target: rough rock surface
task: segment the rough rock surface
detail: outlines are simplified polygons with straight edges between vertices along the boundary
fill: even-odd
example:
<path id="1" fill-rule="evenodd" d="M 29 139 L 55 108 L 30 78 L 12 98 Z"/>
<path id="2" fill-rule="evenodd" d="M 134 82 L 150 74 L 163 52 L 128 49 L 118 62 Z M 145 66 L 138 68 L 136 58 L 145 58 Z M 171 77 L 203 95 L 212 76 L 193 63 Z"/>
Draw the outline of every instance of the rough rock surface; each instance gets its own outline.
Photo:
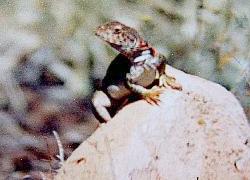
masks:
<path id="1" fill-rule="evenodd" d="M 135 180 L 186 179 L 190 180 L 201 179 L 201 180 L 208 179 L 214 180 L 229 179 L 235 180 L 240 179 L 250 179 L 250 128 L 242 108 L 234 96 L 220 85 L 213 83 L 195 76 L 189 75 L 169 67 L 170 74 L 171 72 L 183 86 L 183 91 L 179 91 L 167 89 L 161 97 L 161 102 L 159 106 L 153 106 L 148 104 L 142 100 L 128 105 L 121 110 L 111 121 L 97 129 L 95 133 L 78 147 L 67 160 L 59 171 L 55 179 L 67 179 L 114 180 L 124 180 L 131 179 Z"/>

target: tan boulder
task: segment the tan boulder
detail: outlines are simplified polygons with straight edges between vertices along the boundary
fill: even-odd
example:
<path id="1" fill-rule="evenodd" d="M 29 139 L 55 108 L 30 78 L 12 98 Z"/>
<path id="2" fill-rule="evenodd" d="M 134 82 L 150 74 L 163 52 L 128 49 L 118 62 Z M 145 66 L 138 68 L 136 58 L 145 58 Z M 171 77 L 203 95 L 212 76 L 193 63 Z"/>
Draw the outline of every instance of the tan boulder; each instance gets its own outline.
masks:
<path id="1" fill-rule="evenodd" d="M 230 179 L 234 180 L 241 179 L 250 179 L 250 138 L 250 128 L 242 108 L 234 96 L 222 86 L 195 76 L 189 75 L 169 67 L 169 72 L 175 76 L 178 82 L 182 84 L 183 91 L 167 89 L 161 97 L 161 102 L 159 106 L 148 104 L 142 100 L 128 105 L 121 110 L 111 121 L 97 129 L 95 133 L 80 145 L 72 154 L 63 165 L 55 179 L 92 180 L 161 180 L 165 179 L 176 180 L 181 179 L 194 180 L 199 179 L 204 180 L 208 179 L 215 180 Z"/>

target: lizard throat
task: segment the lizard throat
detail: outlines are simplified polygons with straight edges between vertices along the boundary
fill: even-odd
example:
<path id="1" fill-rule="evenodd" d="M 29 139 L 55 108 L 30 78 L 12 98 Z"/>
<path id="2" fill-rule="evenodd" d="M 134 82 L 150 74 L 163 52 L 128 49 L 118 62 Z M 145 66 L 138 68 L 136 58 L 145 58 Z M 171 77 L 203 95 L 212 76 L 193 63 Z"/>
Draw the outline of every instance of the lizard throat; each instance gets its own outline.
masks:
<path id="1" fill-rule="evenodd" d="M 153 58 L 159 56 L 159 53 L 155 48 L 151 47 L 143 47 L 145 48 L 141 48 L 141 49 L 134 52 L 130 54 L 131 58 L 129 59 L 133 59 L 138 58 L 141 56 L 147 56 L 145 55 L 150 56 Z"/>

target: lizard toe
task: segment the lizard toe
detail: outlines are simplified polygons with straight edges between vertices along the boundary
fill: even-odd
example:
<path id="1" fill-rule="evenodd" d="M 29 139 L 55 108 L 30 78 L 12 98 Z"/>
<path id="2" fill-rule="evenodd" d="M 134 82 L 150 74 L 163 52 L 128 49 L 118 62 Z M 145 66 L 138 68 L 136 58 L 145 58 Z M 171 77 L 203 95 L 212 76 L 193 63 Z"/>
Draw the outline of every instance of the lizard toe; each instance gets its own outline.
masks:
<path id="1" fill-rule="evenodd" d="M 160 94 L 164 93 L 163 92 L 163 89 L 155 88 L 152 89 L 148 91 L 148 92 L 143 95 L 145 100 L 150 104 L 154 105 L 153 104 L 159 105 L 160 101 Z"/>
<path id="2" fill-rule="evenodd" d="M 182 86 L 178 83 L 177 83 L 175 78 L 171 76 L 163 75 L 160 77 L 159 84 L 159 86 L 162 87 L 169 87 L 169 86 L 173 89 L 182 90 Z"/>

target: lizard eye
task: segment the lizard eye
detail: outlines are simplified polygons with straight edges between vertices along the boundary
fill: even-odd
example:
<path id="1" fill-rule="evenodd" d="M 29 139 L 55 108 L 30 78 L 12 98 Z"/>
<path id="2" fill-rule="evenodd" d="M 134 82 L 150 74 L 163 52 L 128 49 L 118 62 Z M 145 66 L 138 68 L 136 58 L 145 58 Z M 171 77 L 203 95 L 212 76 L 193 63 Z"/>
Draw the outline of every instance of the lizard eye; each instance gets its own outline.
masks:
<path id="1" fill-rule="evenodd" d="M 114 29 L 114 31 L 115 33 L 119 33 L 120 31 L 120 29 L 116 29 L 118 28 Z"/>

